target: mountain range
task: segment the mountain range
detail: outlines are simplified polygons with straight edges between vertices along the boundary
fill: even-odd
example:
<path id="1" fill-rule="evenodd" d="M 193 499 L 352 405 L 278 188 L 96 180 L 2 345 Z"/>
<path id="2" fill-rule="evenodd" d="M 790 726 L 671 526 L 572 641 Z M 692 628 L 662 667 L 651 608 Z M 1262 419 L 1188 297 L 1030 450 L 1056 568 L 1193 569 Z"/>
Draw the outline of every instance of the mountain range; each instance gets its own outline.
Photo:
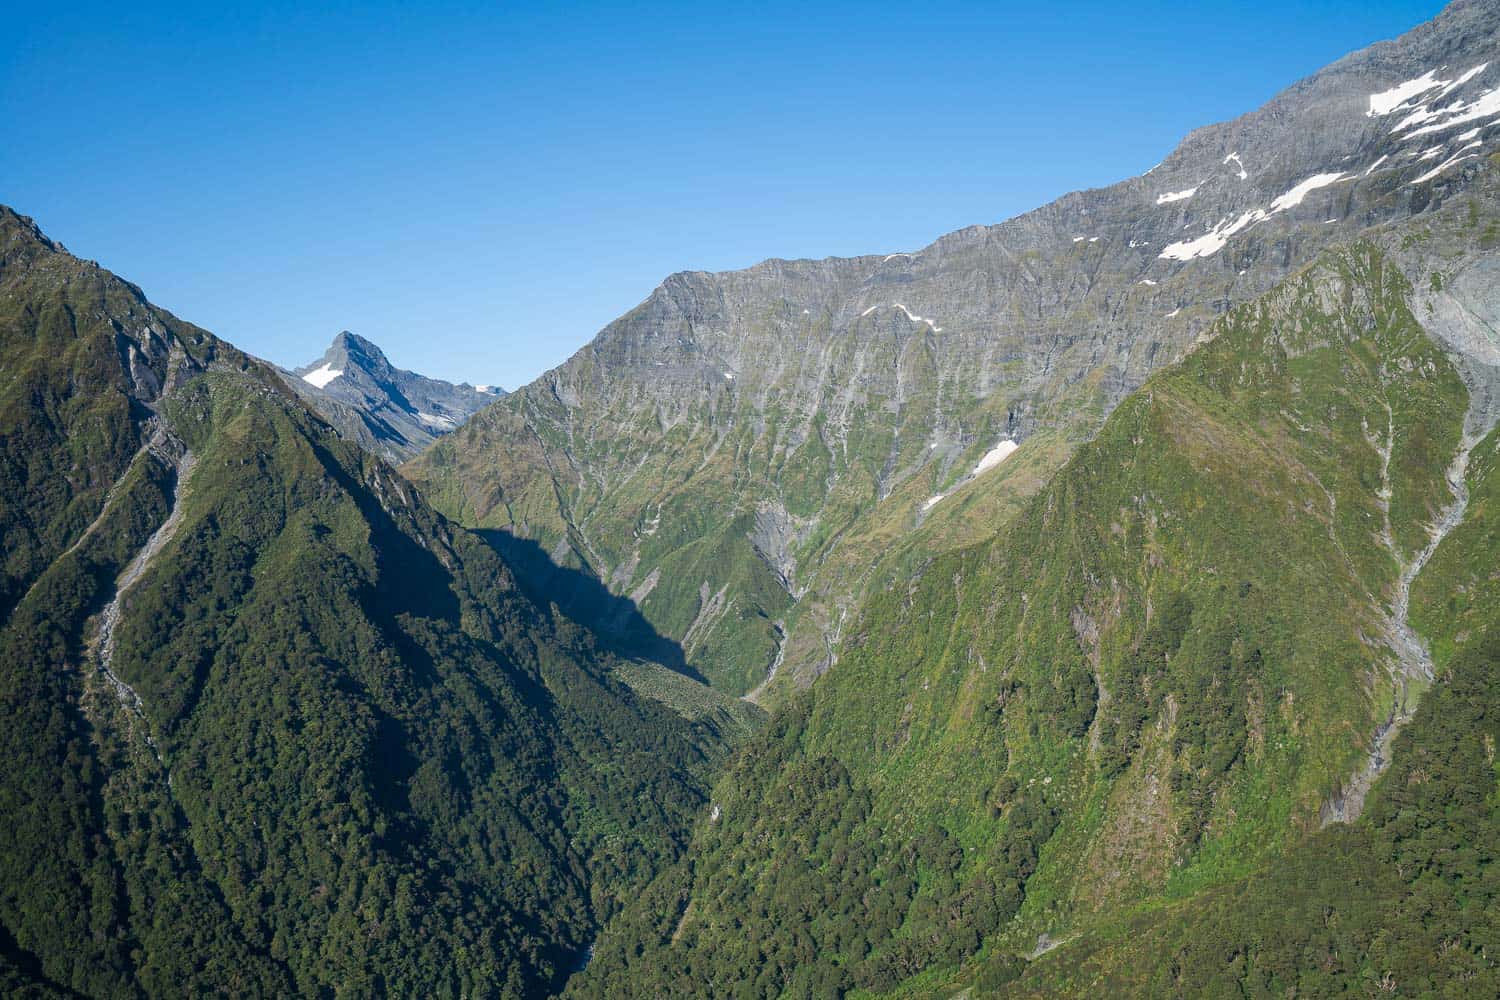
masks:
<path id="1" fill-rule="evenodd" d="M 0 753 L 0 986 L 14 996 L 309 995 L 850 997 L 1500 995 L 1500 254 L 1500 4 L 1458 0 L 1430 23 L 1342 59 L 1237 120 L 1197 130 L 1151 172 L 902 254 L 761 263 L 742 272 L 675 274 L 558 368 L 507 395 L 397 371 L 371 342 L 344 332 L 314 364 L 282 371 L 151 304 L 139 287 L 70 254 L 23 215 L 0 208 Z"/>
<path id="2" fill-rule="evenodd" d="M 1197 130 L 1150 172 L 1105 189 L 1081 192 L 999 225 L 964 228 L 910 254 L 813 261 L 768 261 L 742 272 L 676 274 L 567 362 L 482 414 L 407 466 L 441 510 L 464 523 L 513 531 L 632 599 L 660 631 L 678 641 L 712 682 L 735 695 L 763 687 L 771 675 L 800 687 L 834 664 L 845 626 L 863 598 L 931 553 L 975 541 L 1047 478 L 1150 373 L 1178 359 L 1230 308 L 1263 294 L 1324 250 L 1367 230 L 1434 211 L 1484 168 L 1494 145 L 1495 97 L 1500 68 L 1494 5 L 1460 2 L 1427 27 L 1343 59 L 1236 121 Z M 1481 336 L 1468 358 L 1492 370 L 1500 354 Z M 991 471 L 983 461 L 1008 442 L 1020 447 Z"/>

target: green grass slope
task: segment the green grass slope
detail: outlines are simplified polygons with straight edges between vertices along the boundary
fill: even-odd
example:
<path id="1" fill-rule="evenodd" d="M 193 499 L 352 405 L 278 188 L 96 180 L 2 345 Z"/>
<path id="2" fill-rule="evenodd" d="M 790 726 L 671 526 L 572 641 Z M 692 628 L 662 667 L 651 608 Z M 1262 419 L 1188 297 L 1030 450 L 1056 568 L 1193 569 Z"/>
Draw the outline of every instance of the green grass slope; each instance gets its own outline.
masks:
<path id="1" fill-rule="evenodd" d="M 1393 762 L 1358 824 L 1332 826 L 1262 871 L 1181 903 L 1132 916 L 1098 935 L 1057 949 L 1008 987 L 1014 995 L 1297 996 L 1364 995 L 1477 997 L 1500 995 L 1500 768 L 1495 760 L 1500 727 L 1500 601 L 1494 598 L 1500 554 L 1500 435 L 1498 430 L 1474 449 L 1468 477 L 1470 500 L 1466 521 L 1443 542 L 1414 594 L 1415 615 L 1432 641 L 1438 664 L 1436 682 L 1393 747 Z M 996 987 L 1018 970 L 996 964 L 974 977 L 980 987 Z"/>

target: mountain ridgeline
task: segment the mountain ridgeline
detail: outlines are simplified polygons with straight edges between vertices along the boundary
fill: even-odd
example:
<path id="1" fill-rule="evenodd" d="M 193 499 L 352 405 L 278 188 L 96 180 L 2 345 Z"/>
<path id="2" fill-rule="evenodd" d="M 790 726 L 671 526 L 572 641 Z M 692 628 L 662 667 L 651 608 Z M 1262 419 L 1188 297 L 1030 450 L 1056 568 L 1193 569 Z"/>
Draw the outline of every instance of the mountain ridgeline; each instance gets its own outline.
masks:
<path id="1" fill-rule="evenodd" d="M 1182 356 L 1219 315 L 1264 293 L 1327 249 L 1377 226 L 1429 213 L 1460 192 L 1496 149 L 1494 88 L 1500 84 L 1500 13 L 1493 3 L 1459 2 L 1429 25 L 1341 60 L 1236 121 L 1197 130 L 1150 172 L 1107 188 L 1081 192 L 999 225 L 964 228 L 912 253 L 812 261 L 770 260 L 741 272 L 675 274 L 566 363 L 487 410 L 406 467 L 440 509 L 461 522 L 531 538 L 556 561 L 593 574 L 683 648 L 690 663 L 723 691 L 775 701 L 829 667 L 863 597 L 895 583 L 926 555 L 980 540 L 1097 431 L 1104 416 L 1154 371 Z M 984 457 L 1009 441 L 1020 445 L 1013 457 L 980 472 Z"/>
<path id="2" fill-rule="evenodd" d="M 0 783 L 0 963 L 6 988 L 75 995 L 539 995 L 559 987 L 599 926 L 659 864 L 674 856 L 726 741 L 713 717 L 691 722 L 626 687 L 592 638 L 523 597 L 506 562 L 487 543 L 437 516 L 388 465 L 337 436 L 267 366 L 149 304 L 137 289 L 47 240 L 28 219 L 0 209 L 0 428 L 5 566 L 0 582 L 0 749 L 8 763 Z"/>

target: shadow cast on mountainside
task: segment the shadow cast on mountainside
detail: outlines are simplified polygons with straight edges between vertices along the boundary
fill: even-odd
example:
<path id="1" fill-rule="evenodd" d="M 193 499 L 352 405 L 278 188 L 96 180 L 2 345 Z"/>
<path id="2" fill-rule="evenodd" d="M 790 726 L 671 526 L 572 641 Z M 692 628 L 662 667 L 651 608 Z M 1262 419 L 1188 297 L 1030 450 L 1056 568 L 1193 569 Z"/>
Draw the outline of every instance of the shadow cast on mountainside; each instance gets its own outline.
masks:
<path id="1" fill-rule="evenodd" d="M 605 649 L 621 657 L 650 660 L 707 686 L 707 679 L 688 663 L 682 646 L 676 641 L 658 632 L 630 598 L 612 593 L 596 576 L 584 570 L 563 566 L 555 562 L 537 542 L 517 536 L 503 529 L 478 529 L 474 532 L 500 553 L 515 572 L 519 586 L 527 596 L 541 605 L 554 604 L 568 618 L 593 632 Z"/>

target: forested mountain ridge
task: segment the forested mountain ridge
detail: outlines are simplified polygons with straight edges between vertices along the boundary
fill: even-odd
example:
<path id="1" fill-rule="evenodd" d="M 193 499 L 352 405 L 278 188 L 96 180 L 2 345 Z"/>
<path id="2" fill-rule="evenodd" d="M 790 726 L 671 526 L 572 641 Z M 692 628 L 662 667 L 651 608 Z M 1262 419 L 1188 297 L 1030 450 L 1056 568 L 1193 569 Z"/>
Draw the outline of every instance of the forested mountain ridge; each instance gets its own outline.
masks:
<path id="1" fill-rule="evenodd" d="M 338 437 L 264 364 L 148 303 L 138 289 L 47 240 L 30 220 L 0 208 L 0 525 L 7 543 L 0 597 L 0 755 L 0 964 L 6 988 L 93 995 L 539 995 L 562 984 L 598 926 L 656 867 L 675 854 L 725 742 L 713 715 L 693 723 L 626 688 L 590 636 L 524 597 L 497 551 L 432 511 L 389 466 Z"/>
<path id="2" fill-rule="evenodd" d="M 1107 188 L 1079 192 L 1002 224 L 961 229 L 914 253 L 809 261 L 771 260 L 739 272 L 675 274 L 569 361 L 490 409 L 407 467 L 441 509 L 464 524 L 505 529 L 534 540 L 558 562 L 587 568 L 684 648 L 691 663 L 729 694 L 756 689 L 771 675 L 803 685 L 831 664 L 850 616 L 866 594 L 894 583 L 927 553 L 977 541 L 1040 485 L 1151 372 L 1181 356 L 1216 316 L 1263 293 L 1324 250 L 1376 226 L 1432 211 L 1462 191 L 1496 142 L 1494 89 L 1500 80 L 1500 13 L 1492 3 L 1458 2 L 1429 24 L 1341 60 L 1237 120 L 1197 130 L 1151 172 Z"/>
<path id="3" fill-rule="evenodd" d="M 919 575 L 870 599 L 848 631 L 837 668 L 785 707 L 714 788 L 712 821 L 700 821 L 691 850 L 609 927 L 574 995 L 951 995 L 954 990 L 1197 995 L 1216 989 L 1351 988 L 1392 978 L 1454 989 L 1494 982 L 1493 929 L 1476 907 L 1494 894 L 1484 852 L 1500 828 L 1484 701 L 1494 671 L 1491 526 L 1495 370 L 1461 337 L 1478 330 L 1493 354 L 1500 337 L 1478 317 L 1495 308 L 1493 285 L 1444 305 L 1448 280 L 1470 281 L 1494 268 L 1497 166 L 1483 166 L 1471 197 L 1325 256 L 1260 299 L 1229 311 L 1182 362 L 1153 375 L 991 541 L 932 559 Z M 1402 726 L 1432 678 L 1458 686 Z M 1349 802 L 1359 775 L 1394 768 L 1368 799 Z M 1420 762 L 1454 739 L 1481 761 Z M 1349 914 L 1349 928 L 1324 934 L 1314 918 L 1323 906 Z M 1431 865 L 1453 836 L 1465 847 L 1461 863 Z M 1415 891 L 1434 908 L 1425 927 L 1420 906 L 1385 907 Z M 1410 659 L 1411 623 L 1435 654 Z M 1359 949 L 1379 939 L 1381 969 Z M 1438 961 L 1417 952 L 1429 943 L 1449 949 Z M 1448 811 L 1459 782 L 1466 815 Z M 1255 907 L 1238 914 L 1234 902 L 1248 891 Z M 1393 719 L 1394 747 L 1378 736 Z M 1439 784 L 1412 794 L 1426 773 Z"/>

